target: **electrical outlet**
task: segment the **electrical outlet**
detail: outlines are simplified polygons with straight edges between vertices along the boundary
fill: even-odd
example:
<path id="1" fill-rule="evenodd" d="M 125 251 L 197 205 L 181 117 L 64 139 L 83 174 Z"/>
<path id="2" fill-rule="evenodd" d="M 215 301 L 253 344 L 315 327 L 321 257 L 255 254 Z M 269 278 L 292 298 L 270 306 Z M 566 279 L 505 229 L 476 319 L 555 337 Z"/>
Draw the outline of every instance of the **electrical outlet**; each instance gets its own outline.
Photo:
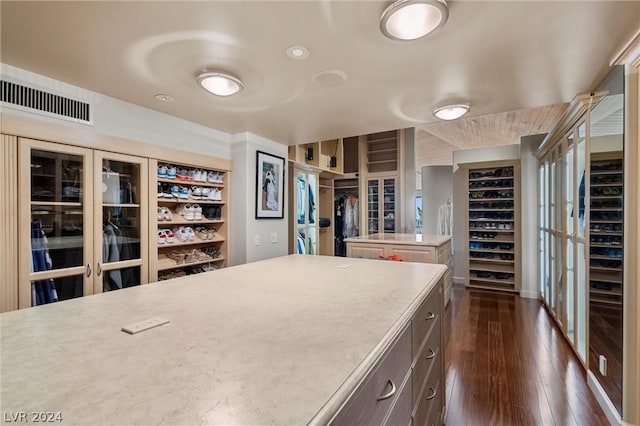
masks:
<path id="1" fill-rule="evenodd" d="M 257 234 L 255 236 L 255 245 L 258 246 L 260 245 L 260 236 L 261 235 Z"/>
<path id="2" fill-rule="evenodd" d="M 272 232 L 271 235 L 271 243 L 273 244 L 277 243 L 277 232 Z"/>
<path id="3" fill-rule="evenodd" d="M 136 334 L 140 332 L 145 331 L 171 322 L 167 319 L 159 317 L 155 317 L 145 320 L 136 323 L 123 326 L 121 330 L 129 334 Z"/>
<path id="4" fill-rule="evenodd" d="M 606 376 L 607 374 L 607 358 L 602 355 L 600 355 L 599 358 L 599 371 L 602 376 Z"/>

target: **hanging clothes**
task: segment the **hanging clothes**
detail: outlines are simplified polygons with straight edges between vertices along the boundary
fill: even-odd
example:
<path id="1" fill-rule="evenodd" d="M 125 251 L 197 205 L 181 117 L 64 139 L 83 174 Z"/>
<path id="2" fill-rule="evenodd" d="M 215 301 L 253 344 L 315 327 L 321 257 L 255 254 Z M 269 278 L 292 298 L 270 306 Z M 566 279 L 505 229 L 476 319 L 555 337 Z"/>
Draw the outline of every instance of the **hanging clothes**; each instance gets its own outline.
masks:
<path id="1" fill-rule="evenodd" d="M 439 207 L 438 213 L 437 228 L 436 234 L 440 235 L 452 235 L 452 226 L 453 222 L 451 201 L 447 199 L 447 202 Z"/>
<path id="2" fill-rule="evenodd" d="M 309 197 L 308 202 L 309 206 L 308 219 L 310 224 L 316 223 L 315 222 L 314 218 L 315 204 L 315 198 L 312 185 L 308 186 Z"/>
<path id="3" fill-rule="evenodd" d="M 48 249 L 48 241 L 40 221 L 34 221 L 31 225 L 32 268 L 32 272 L 39 272 L 53 269 L 53 264 Z M 32 294 L 32 305 L 35 306 L 59 301 L 58 296 L 53 279 L 34 281 L 31 286 Z"/>
<path id="4" fill-rule="evenodd" d="M 349 196 L 346 201 L 345 205 L 344 216 L 343 234 L 345 238 L 355 237 L 355 236 L 359 235 L 359 202 L 357 198 L 353 196 Z"/>
<path id="5" fill-rule="evenodd" d="M 120 261 L 119 234 L 118 229 L 108 222 L 103 229 L 103 263 L 117 262 Z M 103 286 L 103 291 L 109 291 L 123 288 L 122 287 L 122 278 L 120 269 L 116 269 L 107 272 L 104 277 Z"/>
<path id="6" fill-rule="evenodd" d="M 305 181 L 299 177 L 297 179 L 297 203 L 296 207 L 297 211 L 297 224 L 305 224 L 305 206 L 304 202 L 305 190 Z"/>

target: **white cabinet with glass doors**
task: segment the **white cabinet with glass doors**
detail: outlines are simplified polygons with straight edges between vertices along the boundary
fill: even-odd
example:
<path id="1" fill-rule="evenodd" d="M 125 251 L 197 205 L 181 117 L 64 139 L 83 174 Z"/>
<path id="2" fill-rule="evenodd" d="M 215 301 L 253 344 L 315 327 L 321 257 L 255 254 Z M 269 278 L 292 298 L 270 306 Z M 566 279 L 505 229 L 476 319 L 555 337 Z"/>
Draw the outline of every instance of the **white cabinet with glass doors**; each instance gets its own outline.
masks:
<path id="1" fill-rule="evenodd" d="M 367 177 L 365 186 L 366 196 L 366 228 L 368 234 L 383 233 L 395 233 L 398 228 L 398 218 L 397 179 L 395 176 L 384 176 L 380 177 Z"/>
<path id="2" fill-rule="evenodd" d="M 19 142 L 19 275 L 18 306 L 24 308 L 122 288 L 147 282 L 147 254 L 148 211 L 145 203 L 147 187 L 147 159 L 122 155 L 78 147 L 21 138 Z"/>
<path id="3" fill-rule="evenodd" d="M 289 210 L 292 233 L 290 238 L 289 253 L 317 255 L 318 251 L 319 213 L 318 199 L 319 181 L 319 176 L 317 172 L 306 170 L 298 167 L 290 163 L 289 174 L 290 172 L 290 187 L 291 201 Z"/>

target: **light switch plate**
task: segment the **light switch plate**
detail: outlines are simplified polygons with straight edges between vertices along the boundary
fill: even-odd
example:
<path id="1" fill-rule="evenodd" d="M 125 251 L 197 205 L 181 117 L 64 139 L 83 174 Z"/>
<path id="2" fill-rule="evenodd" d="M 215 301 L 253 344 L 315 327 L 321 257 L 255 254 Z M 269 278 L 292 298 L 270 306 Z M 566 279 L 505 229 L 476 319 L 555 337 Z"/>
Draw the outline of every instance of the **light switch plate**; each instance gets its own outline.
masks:
<path id="1" fill-rule="evenodd" d="M 123 326 L 121 330 L 131 335 L 136 334 L 171 322 L 167 319 L 159 317 L 155 317 L 149 319 L 137 322 L 129 325 Z"/>
<path id="2" fill-rule="evenodd" d="M 599 371 L 602 376 L 606 376 L 607 374 L 607 358 L 602 355 L 599 355 Z"/>
<path id="3" fill-rule="evenodd" d="M 260 244 L 260 236 L 258 233 L 257 235 L 255 235 L 254 239 L 256 247 L 257 246 L 261 245 Z"/>

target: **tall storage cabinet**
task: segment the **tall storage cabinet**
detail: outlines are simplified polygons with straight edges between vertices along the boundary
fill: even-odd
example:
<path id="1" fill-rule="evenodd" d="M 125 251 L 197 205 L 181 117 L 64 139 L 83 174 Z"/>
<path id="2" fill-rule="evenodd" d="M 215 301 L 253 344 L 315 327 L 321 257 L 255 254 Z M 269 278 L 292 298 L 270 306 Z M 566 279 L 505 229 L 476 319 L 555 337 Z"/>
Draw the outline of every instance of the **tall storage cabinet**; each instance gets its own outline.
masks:
<path id="1" fill-rule="evenodd" d="M 397 192 L 397 178 L 393 176 L 375 178 L 371 177 L 366 179 L 367 221 L 367 229 L 369 234 L 380 233 L 392 233 L 396 232 L 398 220 L 398 201 L 396 196 Z"/>
<path id="2" fill-rule="evenodd" d="M 289 219 L 291 227 L 291 234 L 289 240 L 289 252 L 297 254 L 307 254 L 314 255 L 318 254 L 318 233 L 319 225 L 318 202 L 319 176 L 317 172 L 310 170 L 306 170 L 298 166 L 293 163 L 289 163 L 289 192 L 290 196 L 289 211 Z"/>
<path id="3" fill-rule="evenodd" d="M 228 173 L 223 170 L 203 167 L 199 165 L 159 161 L 154 159 L 150 160 L 149 179 L 156 191 L 149 194 L 151 210 L 156 213 L 151 215 L 150 256 L 150 281 L 164 280 L 169 278 L 218 269 L 225 266 L 228 254 L 227 237 L 227 215 Z"/>
<path id="4" fill-rule="evenodd" d="M 147 282 L 147 221 L 148 211 L 146 201 L 147 181 L 147 159 L 27 139 L 19 139 L 19 172 L 20 190 L 18 202 L 20 211 L 19 222 L 19 307 L 23 308 L 117 289 Z"/>
<path id="5" fill-rule="evenodd" d="M 508 291 L 520 291 L 519 202 L 519 167 L 514 164 L 477 164 L 468 169 L 468 177 L 467 232 L 469 253 L 467 286 Z"/>

